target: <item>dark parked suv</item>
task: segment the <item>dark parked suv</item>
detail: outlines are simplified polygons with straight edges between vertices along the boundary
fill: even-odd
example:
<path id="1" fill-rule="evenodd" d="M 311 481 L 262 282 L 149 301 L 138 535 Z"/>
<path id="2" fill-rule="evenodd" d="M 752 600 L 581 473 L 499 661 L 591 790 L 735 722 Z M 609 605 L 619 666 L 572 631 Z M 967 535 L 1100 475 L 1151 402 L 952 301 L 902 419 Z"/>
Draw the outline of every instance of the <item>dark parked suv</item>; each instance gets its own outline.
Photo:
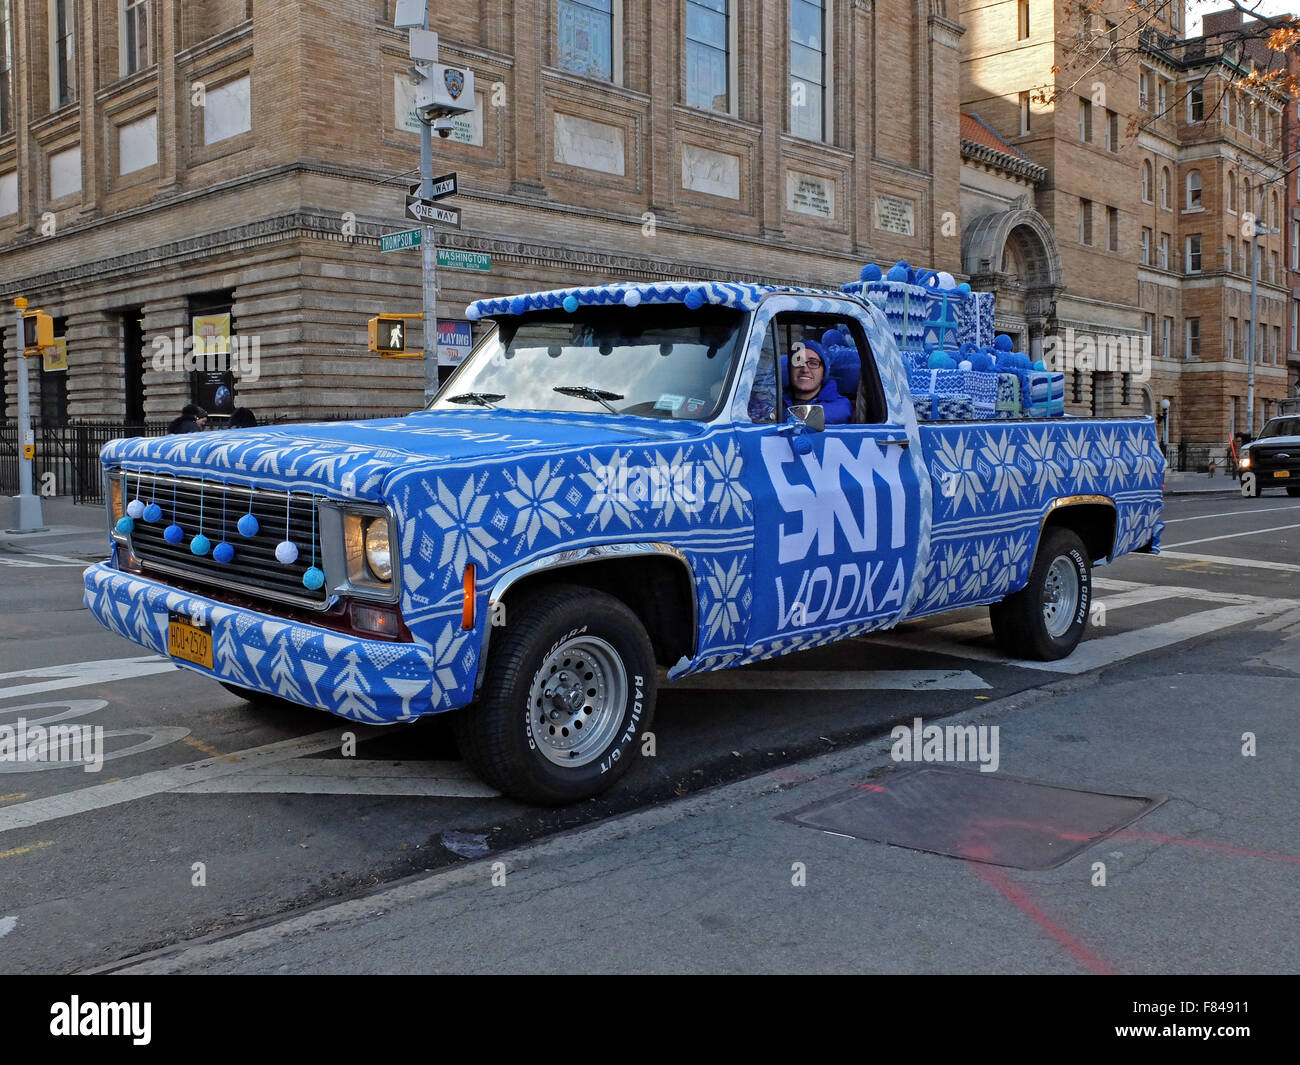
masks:
<path id="1" fill-rule="evenodd" d="M 1300 415 L 1286 415 L 1269 420 L 1255 440 L 1243 448 L 1240 461 L 1242 496 L 1255 497 L 1267 488 L 1285 488 L 1289 496 L 1300 496 Z"/>

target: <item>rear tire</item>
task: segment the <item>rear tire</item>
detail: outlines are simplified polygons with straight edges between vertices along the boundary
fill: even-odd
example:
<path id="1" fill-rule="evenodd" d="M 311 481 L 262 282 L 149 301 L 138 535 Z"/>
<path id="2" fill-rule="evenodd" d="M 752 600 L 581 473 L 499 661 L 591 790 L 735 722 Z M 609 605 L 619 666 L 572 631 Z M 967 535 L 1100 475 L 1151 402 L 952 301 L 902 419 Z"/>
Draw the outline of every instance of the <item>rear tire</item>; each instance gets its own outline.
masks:
<path id="1" fill-rule="evenodd" d="M 640 734 L 651 726 L 656 694 L 656 665 L 651 642 L 641 621 L 622 601 L 602 592 L 575 586 L 553 586 L 509 605 L 509 624 L 493 633 L 479 701 L 453 715 L 456 738 L 464 759 L 486 782 L 509 796 L 532 804 L 559 805 L 591 798 L 610 788 L 631 766 L 633 753 Z"/>
<path id="2" fill-rule="evenodd" d="M 1091 559 L 1081 538 L 1069 529 L 1056 527 L 1045 530 L 1026 587 L 989 607 L 994 637 L 1002 649 L 1021 658 L 1049 661 L 1069 656 L 1080 641 L 1086 628 L 1091 602 Z"/>

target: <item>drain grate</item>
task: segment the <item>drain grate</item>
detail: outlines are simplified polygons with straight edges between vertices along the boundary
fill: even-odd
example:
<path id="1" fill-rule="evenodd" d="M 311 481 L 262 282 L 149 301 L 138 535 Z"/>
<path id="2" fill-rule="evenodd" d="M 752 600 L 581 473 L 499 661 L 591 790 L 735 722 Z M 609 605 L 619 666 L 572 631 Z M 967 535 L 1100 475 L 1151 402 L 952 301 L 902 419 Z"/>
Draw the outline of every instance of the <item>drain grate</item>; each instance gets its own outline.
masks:
<path id="1" fill-rule="evenodd" d="M 979 771 L 938 766 L 904 767 L 874 782 L 859 785 L 779 818 L 794 824 L 886 844 L 1022 870 L 1055 869 L 1097 842 L 1129 825 L 1167 800 L 1167 796 L 1124 796 L 1076 790 Z"/>

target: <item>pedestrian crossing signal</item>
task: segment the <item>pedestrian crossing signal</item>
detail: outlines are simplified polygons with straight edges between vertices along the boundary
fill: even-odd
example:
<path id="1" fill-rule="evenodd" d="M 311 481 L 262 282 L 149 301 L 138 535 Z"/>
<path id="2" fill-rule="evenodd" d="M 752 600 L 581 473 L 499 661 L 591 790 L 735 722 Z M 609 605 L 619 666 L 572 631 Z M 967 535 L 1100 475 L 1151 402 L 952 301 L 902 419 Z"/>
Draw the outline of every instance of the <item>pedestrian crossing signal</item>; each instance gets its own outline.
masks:
<path id="1" fill-rule="evenodd" d="M 54 346 L 54 338 L 53 319 L 41 310 L 23 311 L 23 343 L 24 355 Z"/>
<path id="2" fill-rule="evenodd" d="M 368 320 L 368 350 L 387 356 L 404 356 L 411 357 L 422 354 L 422 352 L 408 353 L 406 349 L 406 321 L 412 318 L 423 318 L 422 314 L 382 314 Z"/>

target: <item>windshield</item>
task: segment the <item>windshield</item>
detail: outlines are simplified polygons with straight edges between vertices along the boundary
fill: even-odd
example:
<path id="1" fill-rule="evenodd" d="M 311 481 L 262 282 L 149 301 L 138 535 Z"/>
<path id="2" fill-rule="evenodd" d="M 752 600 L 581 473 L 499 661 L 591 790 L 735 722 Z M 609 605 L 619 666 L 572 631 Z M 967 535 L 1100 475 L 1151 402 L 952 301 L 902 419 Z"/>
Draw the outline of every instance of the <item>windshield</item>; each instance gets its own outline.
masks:
<path id="1" fill-rule="evenodd" d="M 1265 439 L 1273 437 L 1281 437 L 1300 436 L 1300 416 L 1295 417 L 1279 418 L 1271 420 L 1264 426 L 1257 439 Z"/>
<path id="2" fill-rule="evenodd" d="M 471 355 L 462 368 L 443 386 L 429 410 L 466 410 L 487 407 L 516 410 L 577 411 L 595 415 L 613 413 L 665 419 L 710 420 L 720 408 L 735 361 L 746 312 L 737 309 L 707 306 L 693 311 L 678 303 L 634 307 L 580 307 L 576 312 L 542 311 L 506 319 Z"/>

